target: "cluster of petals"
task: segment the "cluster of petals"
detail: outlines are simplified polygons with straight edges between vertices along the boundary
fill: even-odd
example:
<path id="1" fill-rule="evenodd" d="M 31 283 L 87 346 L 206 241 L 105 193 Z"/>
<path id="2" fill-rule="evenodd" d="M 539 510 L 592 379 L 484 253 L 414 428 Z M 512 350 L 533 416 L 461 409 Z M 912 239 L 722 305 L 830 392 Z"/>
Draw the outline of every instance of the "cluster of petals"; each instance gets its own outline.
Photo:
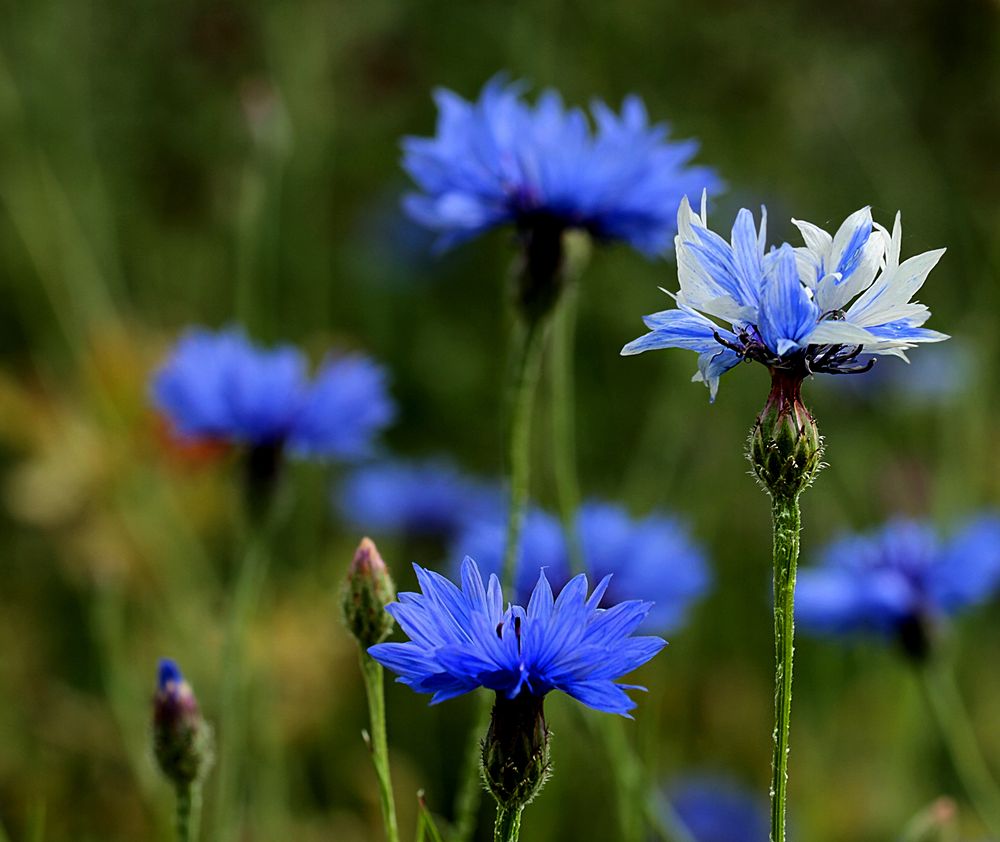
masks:
<path id="1" fill-rule="evenodd" d="M 803 237 L 804 245 L 766 248 L 766 208 L 757 227 L 749 209 L 739 211 L 728 241 L 709 229 L 704 196 L 700 214 L 693 211 L 686 197 L 679 206 L 675 243 L 680 289 L 674 296 L 676 307 L 644 317 L 650 332 L 627 344 L 621 352 L 627 355 L 660 348 L 683 348 L 699 353 L 697 380 L 706 383 L 714 400 L 720 376 L 743 360 L 758 361 L 772 368 L 789 368 L 801 373 L 854 373 L 869 369 L 873 355 L 901 355 L 918 344 L 945 340 L 948 336 L 923 327 L 931 314 L 927 307 L 912 300 L 945 250 L 934 250 L 900 261 L 901 223 L 898 213 L 891 232 L 874 222 L 869 207 L 856 211 L 832 234 L 809 222 L 793 220 Z M 867 354 L 868 363 L 858 361 Z"/>
<path id="2" fill-rule="evenodd" d="M 405 198 L 404 206 L 414 220 L 439 234 L 439 246 L 444 249 L 506 223 L 526 227 L 541 219 L 558 227 L 583 229 L 599 240 L 624 241 L 650 257 L 667 251 L 674 228 L 673 212 L 683 195 L 718 190 L 719 180 L 711 169 L 688 165 L 698 148 L 695 140 L 671 141 L 665 124 L 651 124 L 643 101 L 637 96 L 626 97 L 619 114 L 598 100 L 590 108 L 594 129 L 583 109 L 566 107 L 557 91 L 545 90 L 533 106 L 524 99 L 524 85 L 497 76 L 487 83 L 476 101 L 471 102 L 444 88 L 434 92 L 439 114 L 436 135 L 430 138 L 404 138 L 403 165 L 420 190 Z"/>
<path id="3" fill-rule="evenodd" d="M 644 688 L 616 683 L 617 679 L 649 661 L 666 643 L 660 637 L 632 635 L 646 616 L 652 604 L 638 600 L 626 601 L 606 609 L 599 607 L 611 578 L 606 576 L 588 596 L 588 581 L 583 574 L 570 580 L 556 598 L 543 571 L 526 607 L 505 603 L 498 578 L 492 574 L 485 585 L 477 564 L 469 557 L 462 564 L 461 589 L 443 576 L 414 565 L 421 593 L 399 593 L 398 601 L 386 607 L 410 640 L 379 644 L 368 649 L 372 657 L 399 676 L 398 680 L 418 692 L 432 694 L 432 704 L 484 687 L 513 699 L 523 692 L 539 697 L 558 689 L 589 707 L 628 717 L 635 704 L 625 690 Z"/>
<path id="4" fill-rule="evenodd" d="M 974 517 L 946 540 L 929 524 L 911 520 L 896 520 L 871 533 L 848 535 L 831 543 L 822 554 L 818 565 L 799 571 L 796 601 L 796 620 L 804 630 L 819 634 L 871 632 L 893 636 L 909 623 L 930 621 L 951 615 L 992 598 L 1000 588 L 1000 516 L 989 514 Z"/>
<path id="5" fill-rule="evenodd" d="M 375 436 L 393 419 L 395 408 L 388 391 L 386 370 L 364 355 L 354 354 L 327 358 L 310 378 L 307 356 L 296 347 L 285 345 L 270 348 L 254 345 L 240 329 L 209 330 L 195 327 L 182 336 L 154 378 L 152 386 L 153 401 L 179 436 L 188 439 L 219 440 L 246 446 L 279 445 L 300 457 L 352 459 L 370 454 Z"/>

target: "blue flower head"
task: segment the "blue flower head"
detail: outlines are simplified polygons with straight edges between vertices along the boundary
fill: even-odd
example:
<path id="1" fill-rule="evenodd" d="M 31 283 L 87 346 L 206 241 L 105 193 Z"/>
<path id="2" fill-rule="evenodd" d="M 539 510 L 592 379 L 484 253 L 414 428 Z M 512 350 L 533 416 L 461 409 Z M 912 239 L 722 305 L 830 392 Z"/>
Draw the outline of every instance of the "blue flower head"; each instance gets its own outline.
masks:
<path id="1" fill-rule="evenodd" d="M 931 622 L 988 600 L 1000 589 L 1000 516 L 986 515 L 971 520 L 949 539 L 943 541 L 931 526 L 917 521 L 897 520 L 872 533 L 845 536 L 826 547 L 817 566 L 799 571 L 796 601 L 796 619 L 803 630 L 817 634 L 839 635 L 860 632 L 873 632 L 908 643 L 907 635 Z"/>
<path id="2" fill-rule="evenodd" d="M 532 106 L 523 98 L 524 86 L 497 76 L 486 84 L 478 100 L 472 103 L 445 88 L 435 91 L 439 113 L 436 137 L 403 140 L 403 166 L 420 189 L 405 198 L 405 207 L 414 219 L 440 234 L 439 247 L 446 248 L 506 223 L 525 230 L 540 222 L 561 229 L 583 229 L 599 240 L 623 241 L 649 256 L 659 255 L 668 248 L 673 230 L 673 211 L 684 194 L 718 190 L 720 182 L 712 170 L 688 165 L 698 148 L 695 141 L 670 141 L 665 124 L 651 124 L 641 98 L 628 96 L 618 114 L 598 100 L 591 107 L 593 127 L 582 109 L 565 107 L 558 93 L 547 89 Z"/>
<path id="3" fill-rule="evenodd" d="M 168 658 L 163 658 L 159 660 L 158 669 L 157 690 L 161 692 L 167 690 L 168 686 L 172 684 L 178 686 L 184 682 L 184 678 L 180 669 L 176 662 Z"/>
<path id="4" fill-rule="evenodd" d="M 500 490 L 462 474 L 452 463 L 437 458 L 419 462 L 387 461 L 357 468 L 346 480 L 335 495 L 335 504 L 340 513 L 353 524 L 373 532 L 450 537 L 466 523 L 496 508 L 500 503 Z"/>
<path id="5" fill-rule="evenodd" d="M 683 625 L 689 606 L 709 588 L 710 576 L 704 555 L 678 519 L 659 513 L 636 519 L 631 517 L 622 506 L 590 500 L 579 509 L 575 526 L 586 572 L 595 581 L 614 574 L 604 600 L 608 604 L 641 597 L 653 599 L 654 604 L 643 624 L 644 631 L 672 632 Z M 516 566 L 515 596 L 522 602 L 527 600 L 540 571 L 544 570 L 549 581 L 558 585 L 567 581 L 570 575 L 570 555 L 562 527 L 557 518 L 539 509 L 530 509 L 525 519 Z M 504 510 L 498 509 L 488 517 L 471 522 L 455 537 L 453 557 L 458 567 L 459 550 L 473 556 L 485 572 L 499 574 L 502 565 L 506 534 Z"/>
<path id="6" fill-rule="evenodd" d="M 216 332 L 196 327 L 182 336 L 152 383 L 153 401 L 181 437 L 193 439 L 216 439 L 251 447 L 280 445 L 299 457 L 353 459 L 369 454 L 374 436 L 391 421 L 395 409 L 387 390 L 385 370 L 365 356 L 351 355 L 327 359 L 311 379 L 305 354 L 290 345 L 266 348 L 252 344 L 241 330 L 229 329 Z"/>
<path id="7" fill-rule="evenodd" d="M 728 779 L 711 776 L 696 776 L 681 781 L 670 787 L 667 796 L 673 814 L 694 842 L 766 842 L 769 838 L 769 816 L 766 802 L 761 802 L 755 795 Z"/>
<path id="8" fill-rule="evenodd" d="M 526 606 L 505 604 L 497 576 L 491 575 L 486 586 L 475 562 L 469 557 L 463 562 L 461 589 L 442 576 L 414 565 L 422 593 L 402 593 L 387 609 L 410 639 L 404 643 L 382 643 L 367 650 L 377 661 L 398 674 L 398 680 L 418 692 L 433 694 L 432 704 L 455 697 L 482 686 L 509 700 L 526 694 L 539 700 L 552 690 L 561 690 L 591 708 L 629 717 L 636 704 L 624 691 L 638 688 L 615 681 L 648 661 L 666 644 L 660 637 L 632 636 L 652 606 L 640 600 L 627 601 L 605 610 L 598 607 L 608 586 L 609 576 L 600 582 L 588 599 L 588 584 L 585 575 L 574 576 L 556 598 L 543 571 Z"/>
<path id="9" fill-rule="evenodd" d="M 889 354 L 905 358 L 905 351 L 921 343 L 943 341 L 948 336 L 922 327 L 931 314 L 927 307 L 911 301 L 945 250 L 929 251 L 900 262 L 901 225 L 898 213 L 891 233 L 873 222 L 869 207 L 849 216 L 833 236 L 809 222 L 793 221 L 802 233 L 806 246 L 795 248 L 788 244 L 766 251 L 766 210 L 757 228 L 749 209 L 739 211 L 729 242 L 708 228 L 704 199 L 700 215 L 693 212 L 685 196 L 679 209 L 675 242 L 680 290 L 674 297 L 677 307 L 644 317 L 650 332 L 623 347 L 625 356 L 659 348 L 683 348 L 699 353 L 698 372 L 693 379 L 705 382 L 714 400 L 720 376 L 743 360 L 762 362 L 773 370 L 789 370 L 801 378 L 813 372 L 854 373 L 869 369 L 872 363 L 859 364 L 858 356 Z"/>

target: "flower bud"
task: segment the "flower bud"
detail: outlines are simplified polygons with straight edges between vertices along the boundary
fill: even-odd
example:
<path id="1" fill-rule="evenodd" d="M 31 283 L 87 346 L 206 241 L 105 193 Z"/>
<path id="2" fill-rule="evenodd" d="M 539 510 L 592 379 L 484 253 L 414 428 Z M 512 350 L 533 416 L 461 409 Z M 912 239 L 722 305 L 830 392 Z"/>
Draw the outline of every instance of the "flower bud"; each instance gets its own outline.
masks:
<path id="1" fill-rule="evenodd" d="M 162 658 L 159 665 L 158 685 L 153 704 L 153 745 L 155 757 L 164 775 L 179 787 L 189 785 L 203 778 L 212 762 L 212 742 L 211 729 L 202 717 L 194 693 L 174 661 Z"/>
<path id="2" fill-rule="evenodd" d="M 500 806 L 507 810 L 518 810 L 528 804 L 540 790 L 547 779 L 550 769 L 549 732 L 544 718 L 543 698 L 522 690 L 514 699 L 508 699 L 504 693 L 497 693 L 490 724 L 483 746 L 482 763 L 484 780 L 487 788 Z"/>
<path id="3" fill-rule="evenodd" d="M 771 390 L 766 403 L 757 419 L 749 441 L 749 457 L 757 477 L 774 498 L 793 498 L 812 482 L 820 467 L 823 447 L 816 423 L 802 402 L 800 392 L 802 377 L 795 372 L 773 368 Z"/>
<path id="4" fill-rule="evenodd" d="M 393 618 L 384 608 L 395 599 L 395 587 L 386 566 L 373 541 L 365 536 L 358 546 L 348 572 L 342 592 L 342 607 L 344 622 L 364 650 L 381 642 L 391 633 Z"/>

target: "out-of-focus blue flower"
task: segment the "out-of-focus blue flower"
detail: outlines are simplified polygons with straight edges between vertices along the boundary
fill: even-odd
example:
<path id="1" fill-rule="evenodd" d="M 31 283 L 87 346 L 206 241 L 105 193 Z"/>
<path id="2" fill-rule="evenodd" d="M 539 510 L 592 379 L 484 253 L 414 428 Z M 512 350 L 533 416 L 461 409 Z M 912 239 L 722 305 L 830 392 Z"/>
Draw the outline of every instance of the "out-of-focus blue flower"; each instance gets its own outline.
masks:
<path id="1" fill-rule="evenodd" d="M 680 822 L 694 842 L 766 842 L 769 838 L 769 814 L 766 802 L 727 778 L 711 776 L 696 776 L 681 781 L 668 788 L 667 797 L 674 819 Z"/>
<path id="2" fill-rule="evenodd" d="M 581 108 L 566 108 L 558 92 L 545 90 L 533 107 L 523 99 L 524 85 L 496 77 L 486 84 L 478 100 L 472 103 L 446 89 L 437 89 L 435 96 L 439 111 L 437 134 L 432 138 L 406 138 L 403 142 L 403 166 L 421 190 L 405 198 L 405 207 L 415 220 L 440 233 L 439 246 L 446 248 L 508 222 L 525 229 L 539 220 L 558 227 L 583 229 L 599 240 L 621 240 L 652 257 L 668 248 L 673 230 L 673 213 L 683 195 L 716 190 L 721 185 L 713 170 L 688 165 L 697 150 L 696 141 L 669 141 L 665 124 L 651 124 L 642 100 L 636 96 L 626 97 L 619 115 L 598 100 L 590 108 L 596 131 Z"/>
<path id="3" fill-rule="evenodd" d="M 860 401 L 881 402 L 906 410 L 954 405 L 963 399 L 975 382 L 975 358 L 970 348 L 958 341 L 953 341 L 938 349 L 932 354 L 921 354 L 908 364 L 901 360 L 889 360 L 875 367 L 869 375 L 863 378 L 828 378 L 823 382 Z M 860 364 L 867 362 L 867 355 L 862 355 L 857 359 Z"/>
<path id="4" fill-rule="evenodd" d="M 587 502 L 579 511 L 576 526 L 587 571 L 594 580 L 613 573 L 607 597 L 611 602 L 643 596 L 655 602 L 644 624 L 645 629 L 668 632 L 683 626 L 689 606 L 707 591 L 711 578 L 704 554 L 691 538 L 687 528 L 676 518 L 658 513 L 634 519 L 621 506 L 598 502 Z"/>
<path id="5" fill-rule="evenodd" d="M 335 493 L 335 502 L 339 511 L 347 520 L 367 530 L 380 533 L 397 533 L 450 537 L 462 526 L 497 509 L 501 504 L 501 490 L 463 474 L 450 462 L 439 459 L 417 462 L 390 461 L 364 466 L 355 470 Z"/>
<path id="6" fill-rule="evenodd" d="M 540 698 L 552 690 L 561 690 L 591 708 L 629 717 L 636 704 L 624 690 L 640 688 L 615 681 L 648 661 L 666 644 L 660 637 L 632 636 L 652 605 L 638 600 L 624 602 L 606 610 L 598 608 L 609 582 L 606 577 L 589 596 L 586 576 L 575 576 L 555 598 L 544 573 L 540 575 L 527 607 L 505 604 L 498 578 L 491 575 L 486 586 L 475 562 L 468 557 L 463 564 L 461 590 L 442 576 L 414 565 L 422 593 L 400 593 L 398 602 L 386 607 L 410 639 L 404 643 L 383 643 L 368 649 L 373 658 L 399 675 L 398 680 L 418 692 L 433 694 L 432 704 L 455 697 L 482 686 L 513 699 L 523 692 Z"/>
<path id="7" fill-rule="evenodd" d="M 931 526 L 915 521 L 897 520 L 872 533 L 846 536 L 826 547 L 817 566 L 799 571 L 796 602 L 796 618 L 803 630 L 820 634 L 838 634 L 866 631 L 895 636 L 910 624 L 938 619 L 989 599 L 1000 589 L 1000 517 L 986 514 L 967 523 L 949 539 L 942 541 Z"/>
<path id="8" fill-rule="evenodd" d="M 369 454 L 373 438 L 391 421 L 395 408 L 387 390 L 385 369 L 363 355 L 329 357 L 310 380 L 306 357 L 299 349 L 286 345 L 270 348 L 255 346 L 239 328 L 214 331 L 197 328 L 185 332 L 152 382 L 153 401 L 181 437 L 192 439 L 217 439 L 248 446 L 285 445 L 293 454 L 304 457 L 351 459 Z"/>
<path id="9" fill-rule="evenodd" d="M 807 245 L 796 249 L 786 243 L 766 251 L 766 209 L 758 229 L 749 210 L 743 208 L 737 216 L 730 242 L 708 229 L 704 200 L 700 216 L 693 211 L 685 197 L 678 212 L 678 233 L 675 239 L 680 290 L 675 296 L 677 307 L 643 318 L 650 332 L 623 347 L 624 356 L 658 348 L 684 348 L 700 354 L 696 381 L 706 382 L 714 399 L 720 376 L 742 360 L 758 361 L 773 369 L 788 369 L 805 376 L 811 372 L 857 373 L 871 366 L 857 363 L 859 354 L 900 356 L 919 343 L 943 341 L 948 336 L 922 327 L 931 314 L 927 307 L 911 301 L 945 250 L 929 251 L 900 262 L 901 224 L 898 213 L 891 233 L 873 223 L 869 207 L 850 215 L 833 236 L 812 224 L 794 220 Z"/>
<path id="10" fill-rule="evenodd" d="M 559 588 L 570 579 L 570 565 L 564 534 L 559 520 L 543 510 L 533 507 L 526 512 L 520 535 L 520 547 L 515 560 L 516 578 L 512 596 L 519 603 L 526 604 L 542 569 L 552 585 Z M 505 554 L 507 530 L 507 507 L 501 504 L 482 516 L 470 519 L 456 535 L 452 543 L 452 556 L 455 572 L 459 571 L 466 555 L 473 557 L 486 575 L 500 575 Z"/>
<path id="11" fill-rule="evenodd" d="M 644 630 L 673 631 L 683 624 L 689 606 L 708 589 L 710 576 L 703 552 L 691 539 L 687 530 L 678 519 L 657 512 L 634 520 L 621 506 L 591 500 L 580 508 L 575 525 L 586 572 L 594 580 L 613 574 L 606 599 L 609 603 L 643 597 L 655 603 L 643 625 Z M 521 534 L 521 546 L 517 561 L 516 598 L 526 600 L 541 569 L 553 583 L 566 582 L 570 572 L 570 555 L 561 524 L 557 518 L 541 510 L 531 509 L 527 515 Z M 452 554 L 457 568 L 463 552 L 473 556 L 484 571 L 500 574 L 506 541 L 506 519 L 503 510 L 495 510 L 490 517 L 473 521 L 455 537 Z"/>

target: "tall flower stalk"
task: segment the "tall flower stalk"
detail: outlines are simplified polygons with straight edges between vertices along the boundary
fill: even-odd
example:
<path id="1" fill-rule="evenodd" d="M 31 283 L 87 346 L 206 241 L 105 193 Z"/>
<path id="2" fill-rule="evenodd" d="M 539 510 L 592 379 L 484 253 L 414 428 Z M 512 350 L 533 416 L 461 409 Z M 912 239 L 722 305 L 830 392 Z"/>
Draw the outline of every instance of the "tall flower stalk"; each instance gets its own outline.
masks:
<path id="1" fill-rule="evenodd" d="M 742 361 L 763 363 L 771 372 L 771 391 L 751 433 L 748 454 L 756 476 L 771 497 L 773 533 L 775 668 L 775 718 L 771 797 L 771 842 L 784 842 L 787 810 L 794 644 L 795 589 L 801 530 L 799 496 L 819 471 L 822 448 L 817 426 L 801 400 L 801 382 L 814 373 L 860 374 L 870 370 L 879 354 L 901 355 L 921 343 L 942 341 L 946 336 L 923 327 L 931 311 L 911 300 L 944 252 L 937 249 L 900 262 L 901 225 L 898 213 L 892 231 L 874 224 L 868 207 L 855 212 L 833 236 L 809 222 L 795 221 L 806 244 L 796 249 L 787 243 L 766 252 L 766 211 L 757 227 L 749 210 L 739 211 L 728 242 L 708 228 L 704 197 L 700 214 L 694 213 L 685 197 L 679 208 L 675 243 L 680 289 L 674 297 L 677 307 L 645 317 L 650 332 L 623 347 L 623 355 L 661 348 L 684 348 L 699 354 L 697 380 L 706 383 L 714 400 L 721 376 Z"/>
<path id="2" fill-rule="evenodd" d="M 368 654 L 367 649 L 383 641 L 391 632 L 393 620 L 384 608 L 395 598 L 395 589 L 385 564 L 373 542 L 366 537 L 358 547 L 344 583 L 342 594 L 342 610 L 344 622 L 359 645 L 360 664 L 368 700 L 370 727 L 369 745 L 376 774 L 387 842 L 399 842 L 399 833 L 389 765 L 383 667 Z"/>
<path id="3" fill-rule="evenodd" d="M 719 182 L 712 171 L 688 164 L 698 148 L 694 141 L 669 142 L 665 125 L 651 124 L 641 99 L 628 96 L 617 114 L 600 101 L 591 106 L 592 123 L 581 109 L 566 108 L 557 92 L 545 91 L 532 106 L 523 97 L 524 86 L 497 76 L 484 87 L 478 100 L 472 103 L 445 89 L 435 92 L 440 116 L 434 138 L 405 138 L 403 164 L 419 189 L 403 201 L 413 219 L 439 234 L 438 246 L 444 249 L 500 226 L 514 226 L 521 247 L 515 299 L 518 322 L 512 343 L 513 364 L 508 458 L 511 492 L 502 581 L 514 582 L 520 533 L 529 492 L 530 420 L 547 326 L 572 274 L 567 271 L 566 237 L 575 231 L 599 241 L 624 241 L 651 257 L 663 253 L 673 229 L 668 210 L 689 190 L 715 189 Z M 557 316 L 556 424 L 554 454 L 563 522 L 570 536 L 577 499 L 574 452 L 571 351 L 574 311 Z M 470 775 L 460 795 L 457 839 L 469 839 L 478 786 L 475 776 Z"/>
<path id="4" fill-rule="evenodd" d="M 175 792 L 175 828 L 178 842 L 195 842 L 199 837 L 202 790 L 203 782 L 213 762 L 211 729 L 202 717 L 193 692 L 177 665 L 172 660 L 162 659 L 159 666 L 157 688 L 153 706 L 153 750 L 162 773 L 173 785 Z"/>

